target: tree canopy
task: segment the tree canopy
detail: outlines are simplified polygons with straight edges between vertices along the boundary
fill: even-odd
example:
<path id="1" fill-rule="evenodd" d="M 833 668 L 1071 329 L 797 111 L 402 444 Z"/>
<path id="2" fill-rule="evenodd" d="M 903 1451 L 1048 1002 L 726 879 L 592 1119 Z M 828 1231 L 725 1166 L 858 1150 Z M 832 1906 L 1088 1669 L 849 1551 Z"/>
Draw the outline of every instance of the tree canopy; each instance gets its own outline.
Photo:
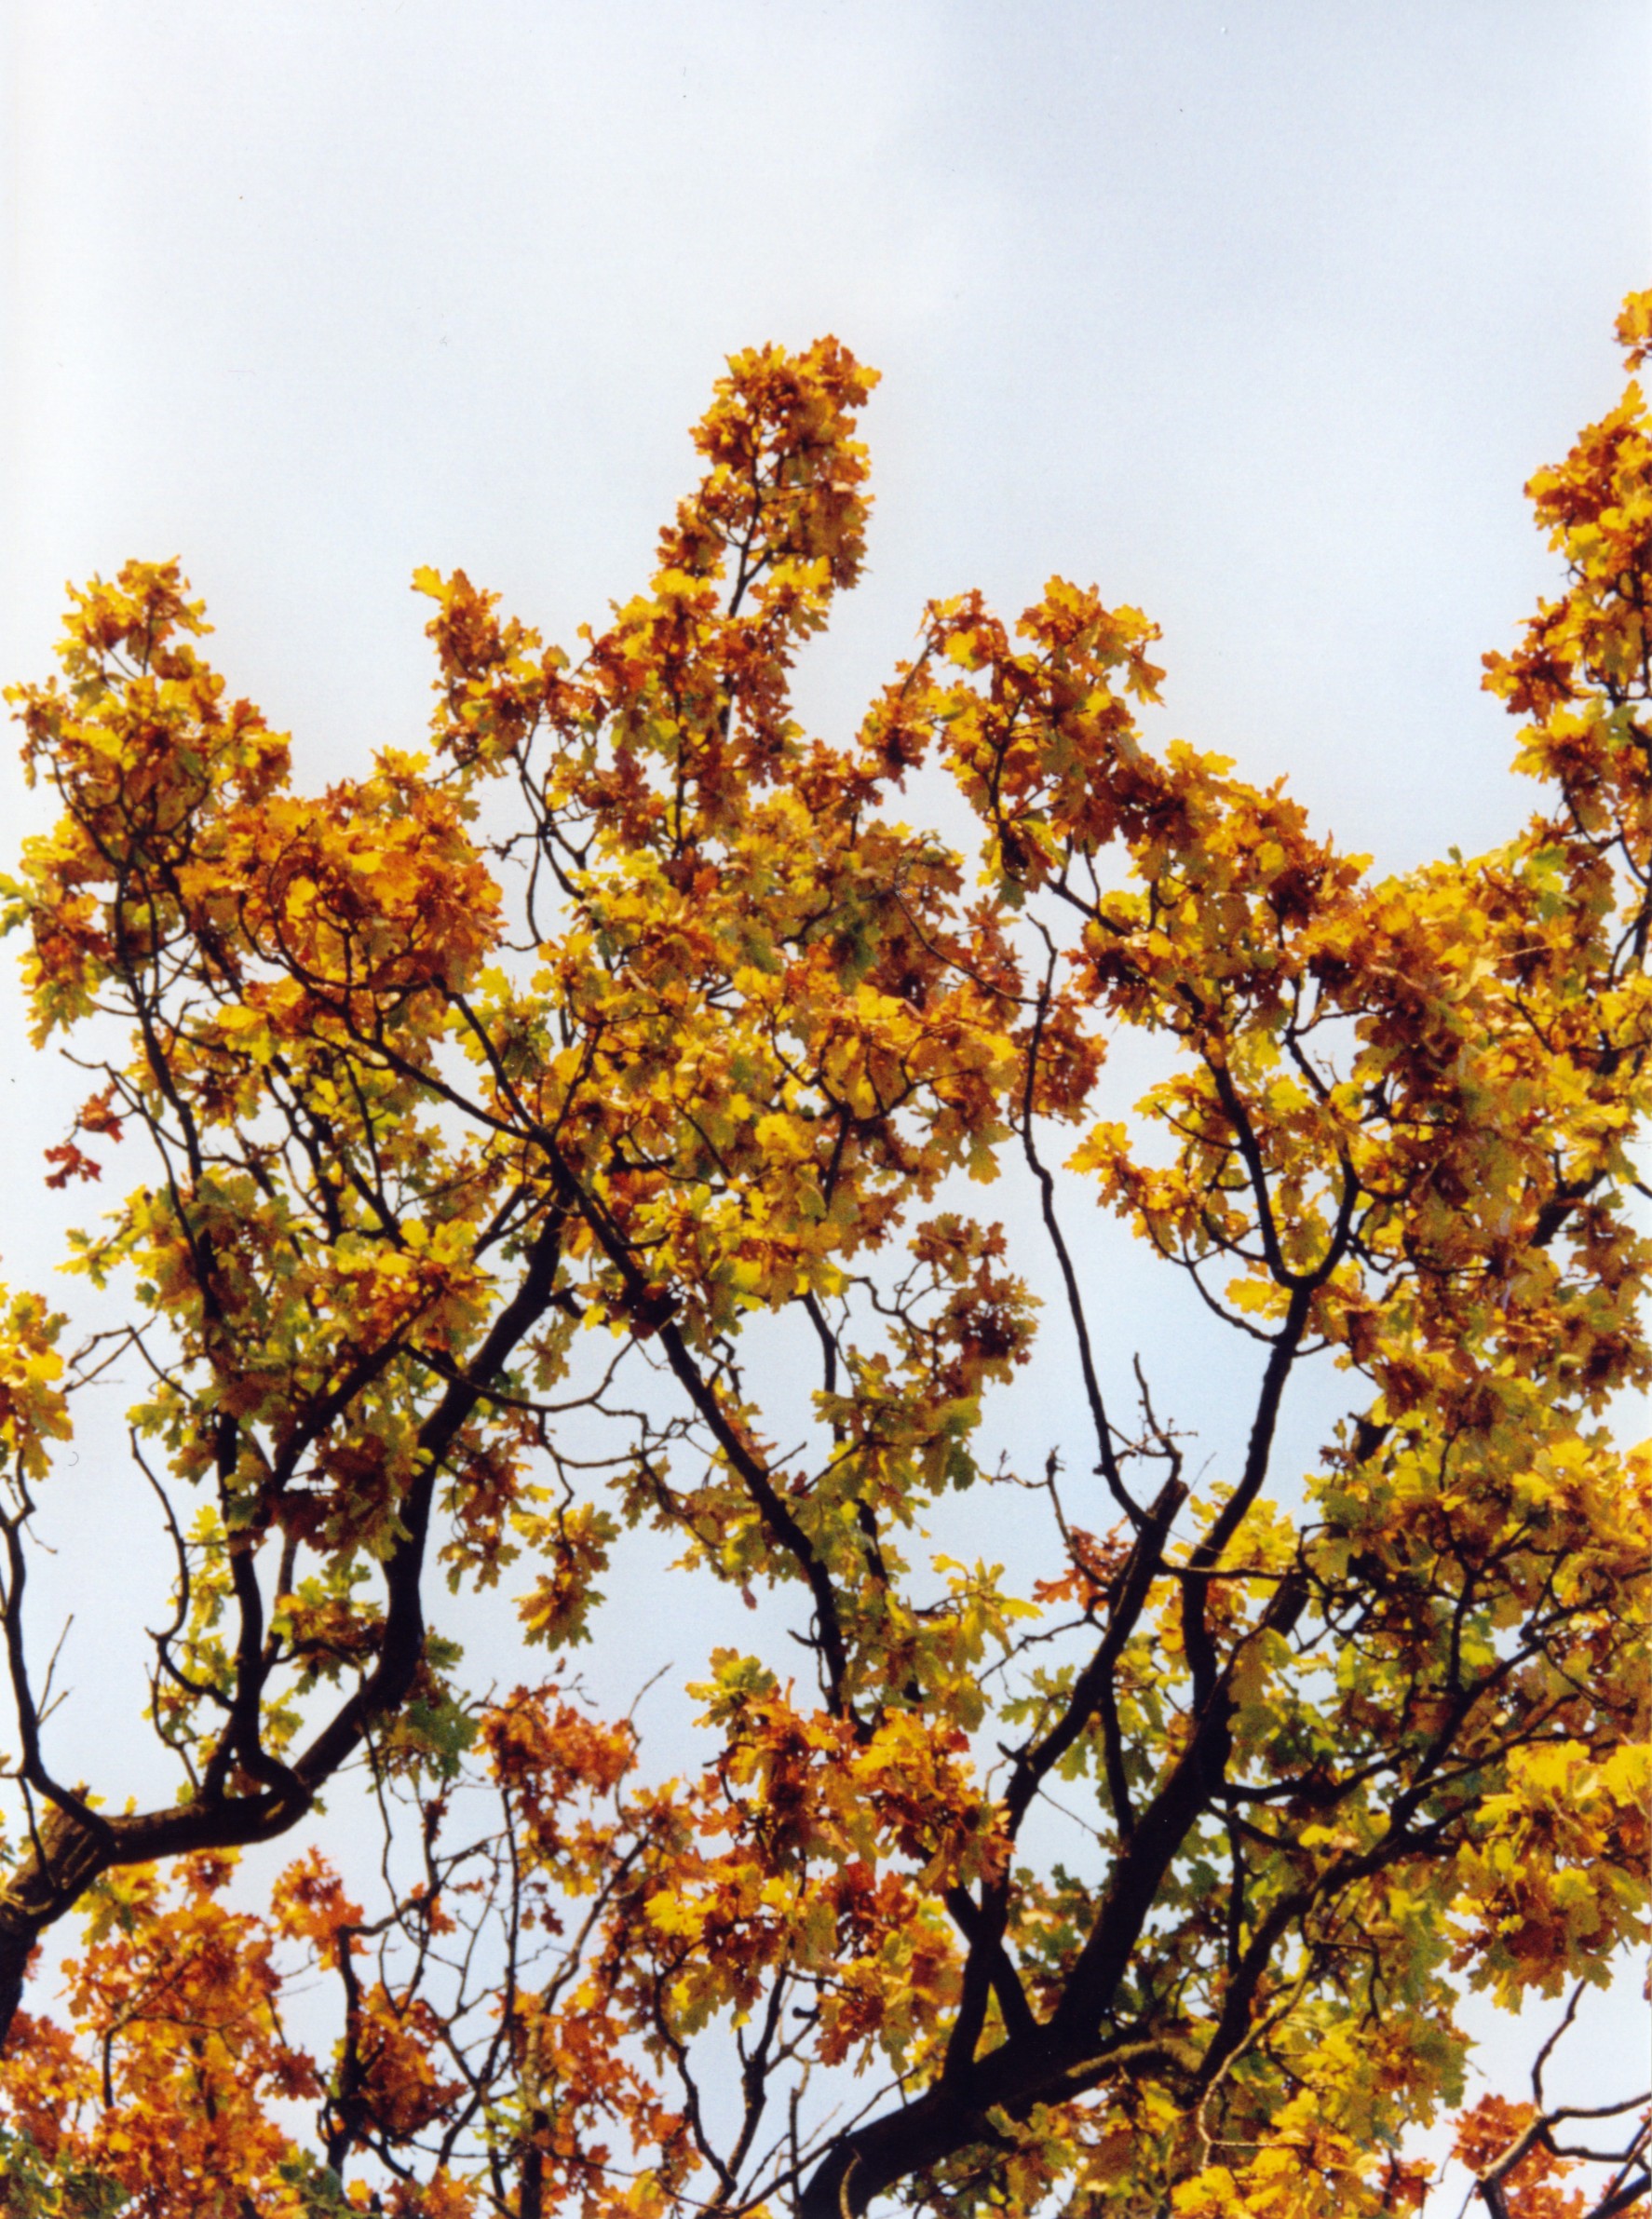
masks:
<path id="1" fill-rule="evenodd" d="M 835 340 L 736 355 L 695 438 L 705 474 L 662 533 L 651 584 L 565 654 L 456 573 L 419 573 L 440 670 L 431 740 L 310 795 L 293 790 L 287 741 L 202 658 L 205 618 L 173 562 L 138 563 L 74 595 L 58 680 L 13 689 L 30 769 L 61 808 L 6 887 L 38 1044 L 65 1040 L 89 1085 L 47 1184 L 139 1177 L 68 1256 L 126 1320 L 79 1337 L 43 1294 L 7 1293 L 0 1341 L 4 1593 L 17 1800 L 0 1913 L 2 2208 L 12 2213 L 670 2215 L 926 2210 L 1313 2219 L 1417 2209 L 1429 2181 L 1407 2137 L 1448 2117 L 1487 2210 L 1523 2219 L 1605 2218 L 1647 2192 L 1643 2095 L 1627 2082 L 1583 2125 L 1533 2086 L 1468 2101 L 1463 1993 L 1551 1998 L 1557 2030 L 1642 1930 L 1647 1894 L 1643 1689 L 1649 1455 L 1614 1445 L 1608 1405 L 1648 1379 L 1632 1140 L 1647 1103 L 1649 423 L 1638 385 L 1529 489 L 1567 576 L 1485 678 L 1515 715 L 1537 811 L 1502 849 L 1381 877 L 1219 756 L 1146 739 L 1156 626 L 1059 577 L 1012 623 L 971 593 L 928 607 L 917 644 L 847 739 L 810 737 L 792 713 L 793 659 L 863 565 L 868 465 L 854 423 L 874 378 Z M 142 1491 L 170 1549 L 170 1590 L 131 1595 L 161 1785 L 142 1807 L 78 1778 L 27 1589 L 83 1397 L 114 1378 L 134 1393 L 125 1468 L 101 1433 L 73 1487 Z M 1233 1437 L 1210 1453 L 1180 1428 L 1104 1260 L 1131 1233 L 1236 1340 Z M 577 1665 L 688 1583 L 737 1606 L 691 1682 L 699 1727 L 657 1752 L 645 1710 L 603 1711 Z M 523 1644 L 514 1690 L 468 1676 L 453 1610 L 488 1588 Z M 1335 1398 L 1309 1469 L 1280 1450 L 1288 1397 Z M 627 1578 L 638 1528 L 670 1541 L 669 1592 Z M 339 1833 L 384 1829 L 375 1895 L 345 1870 Z M 272 1888 L 237 1851 L 294 1836 Z M 1643 293 L 1618 326 L 1636 370 L 1652 323 Z"/>

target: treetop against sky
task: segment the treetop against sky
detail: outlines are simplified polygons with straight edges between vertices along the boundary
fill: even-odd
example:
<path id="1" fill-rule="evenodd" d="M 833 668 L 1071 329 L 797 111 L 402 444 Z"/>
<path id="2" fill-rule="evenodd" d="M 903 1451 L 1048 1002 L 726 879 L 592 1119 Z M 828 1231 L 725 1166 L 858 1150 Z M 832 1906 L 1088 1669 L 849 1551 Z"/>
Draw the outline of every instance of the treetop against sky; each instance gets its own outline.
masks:
<path id="1" fill-rule="evenodd" d="M 516 2213 L 927 2208 L 1221 2218 L 1415 2209 L 1429 2186 L 1407 2136 L 1447 2115 L 1488 2211 L 1533 2219 L 1627 2209 L 1649 2185 L 1632 2086 L 1576 2131 L 1542 2081 L 1467 2103 L 1463 1987 L 1573 2015 L 1644 1928 L 1646 1457 L 1613 1442 L 1608 1405 L 1648 1376 L 1632 1142 L 1648 1084 L 1647 417 L 1638 384 L 1529 490 L 1567 575 L 1485 677 L 1516 717 L 1537 813 L 1502 846 L 1386 876 L 1317 832 L 1289 792 L 1141 724 L 1162 682 L 1154 622 L 1058 576 L 1013 620 L 971 591 L 928 604 L 916 644 L 851 730 L 816 739 L 792 711 L 792 664 L 863 568 L 870 466 L 856 426 L 874 376 L 832 338 L 735 355 L 694 437 L 702 476 L 660 534 L 650 584 L 561 649 L 454 570 L 419 572 L 440 676 L 429 742 L 303 792 L 285 739 L 203 659 L 204 616 L 173 562 L 136 562 L 74 594 L 57 679 L 14 689 L 30 772 L 57 808 L 7 887 L 38 1046 L 67 1045 L 86 1089 L 47 1184 L 110 1190 L 68 1262 L 119 1314 L 84 1338 L 38 1293 L 8 1295 L 0 1351 L 5 1603 L 18 1792 L 0 1917 L 7 2195 L 23 2212 Z M 165 1786 L 128 1807 L 64 1763 L 29 1590 L 80 1410 L 112 1378 L 138 1395 L 94 1482 L 152 1507 L 166 1574 L 129 1599 Z M 648 1534 L 729 1630 L 691 1671 L 698 1733 L 657 1764 L 644 1719 L 591 1699 L 579 1658 L 628 1644 L 630 1536 Z M 1194 1448 L 1109 1280 L 1107 1241 L 1131 1236 L 1241 1353 L 1223 1438 Z M 327 1859 L 330 1805 L 363 1790 L 386 1834 L 372 1901 Z M 519 1686 L 478 1682 L 458 1638 L 479 1610 L 520 1629 Z M 1288 1411 L 1321 1373 L 1325 1444 L 1293 1461 Z M 71 1913 L 78 1948 L 58 1996 L 23 1983 Z M 238 1851 L 291 1840 L 274 1886 L 232 1883 Z M 1157 1073 L 1138 1100 L 1112 1084 L 1136 1040 Z M 1632 371 L 1645 357 L 1650 295 L 1619 319 Z"/>

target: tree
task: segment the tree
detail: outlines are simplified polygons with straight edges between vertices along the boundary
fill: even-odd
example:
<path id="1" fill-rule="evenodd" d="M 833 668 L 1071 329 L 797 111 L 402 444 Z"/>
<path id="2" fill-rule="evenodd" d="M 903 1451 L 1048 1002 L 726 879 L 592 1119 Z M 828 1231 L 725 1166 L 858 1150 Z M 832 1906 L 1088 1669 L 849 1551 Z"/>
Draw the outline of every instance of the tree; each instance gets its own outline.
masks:
<path id="1" fill-rule="evenodd" d="M 201 659 L 202 616 L 172 564 L 136 564 L 74 597 L 60 682 L 17 689 L 29 764 L 61 805 L 8 892 L 39 1042 L 70 1035 L 93 1081 L 48 1184 L 94 1179 L 135 1138 L 144 1182 L 74 1247 L 72 1268 L 128 1292 L 130 1322 L 75 1347 L 42 1297 L 8 1297 L 0 1389 L 7 1472 L 5 1605 L 21 1815 L 0 1918 L 10 2211 L 267 2213 L 846 2212 L 887 2197 L 938 2209 L 1293 2219 L 1415 2208 L 1428 2178 L 1401 2138 L 1464 2099 L 1463 1982 L 1508 2003 L 1604 1984 L 1646 1906 L 1642 1697 L 1649 1458 L 1612 1445 L 1607 1401 L 1648 1378 L 1630 1143 L 1647 1100 L 1649 427 L 1638 386 L 1531 491 L 1569 578 L 1486 678 L 1518 717 L 1539 813 L 1506 848 L 1381 880 L 1215 756 L 1144 743 L 1155 627 L 1058 578 L 1013 627 L 971 595 L 928 609 L 919 645 L 846 742 L 806 738 L 789 710 L 791 663 L 862 563 L 866 464 L 853 424 L 873 377 L 834 341 L 736 356 L 696 437 L 706 474 L 662 534 L 653 584 L 569 658 L 455 575 L 419 574 L 440 669 L 432 744 L 307 798 L 291 790 L 286 742 Z M 145 1382 L 130 1417 L 131 1483 L 151 1491 L 176 1567 L 152 1645 L 150 1718 L 177 1792 L 117 1814 L 53 1756 L 24 1584 L 77 1393 L 115 1368 Z M 670 1536 L 684 1576 L 752 1603 L 770 1654 L 718 1646 L 697 1685 L 702 1739 L 665 1779 L 632 1718 L 600 1716 L 573 1676 L 578 1644 L 625 1637 L 598 1590 L 639 1525 Z M 1091 1260 L 1106 1220 L 1131 1228 L 1254 1356 L 1233 1455 L 1198 1470 Z M 1487 2210 L 1532 2218 L 1627 2209 L 1649 2185 L 1634 2097 L 1611 2111 L 1591 2187 L 1541 2079 L 1529 2104 L 1486 2099 L 1458 2129 Z M 386 1832 L 383 1901 L 364 1907 L 313 1848 L 262 1900 L 232 1888 L 236 1849 L 300 1829 L 346 1773 L 370 1790 Z M 517 1563 L 522 1634 L 550 1653 L 540 1685 L 469 1688 L 440 1590 L 492 1587 Z M 1312 1469 L 1275 1468 L 1285 1397 L 1306 1374 L 1346 1413 Z M 998 1507 L 1020 1575 L 940 1554 L 968 1489 Z M 30 1952 L 77 1904 L 85 1935 L 56 2005 L 19 2009 Z M 1159 1059 L 1131 1121 L 1100 1116 L 1108 1048 L 1133 1034 Z M 900 818 L 911 774 L 968 805 L 976 853 Z M 1089 1432 L 1049 1441 L 1050 1386 L 1077 1377 Z M 970 1207 L 998 1175 L 1020 1183 L 1015 1238 Z M 1638 368 L 1652 303 L 1636 295 L 1619 327 Z M 982 1447 L 1017 1385 L 1016 1454 Z M 331 2052 L 295 2026 L 332 1996 Z"/>

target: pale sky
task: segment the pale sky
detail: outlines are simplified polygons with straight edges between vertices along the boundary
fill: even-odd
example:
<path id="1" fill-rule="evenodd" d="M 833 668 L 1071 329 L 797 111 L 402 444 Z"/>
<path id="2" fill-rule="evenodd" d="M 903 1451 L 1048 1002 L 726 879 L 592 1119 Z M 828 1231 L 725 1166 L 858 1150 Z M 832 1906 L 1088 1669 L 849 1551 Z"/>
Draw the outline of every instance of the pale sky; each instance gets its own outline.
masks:
<path id="1" fill-rule="evenodd" d="M 219 666 L 295 738 L 301 778 L 354 774 L 375 743 L 417 744 L 432 672 L 412 568 L 459 565 L 560 639 L 644 583 L 655 532 L 694 474 L 686 435 L 728 350 L 833 331 L 885 375 L 866 419 L 877 492 L 869 579 L 804 660 L 806 714 L 841 731 L 910 644 L 926 598 L 978 585 L 1013 614 L 1058 570 L 1158 619 L 1169 674 L 1163 726 L 1292 785 L 1347 845 L 1397 867 L 1505 836 L 1529 804 L 1505 772 L 1513 727 L 1479 687 L 1480 662 L 1556 579 L 1520 489 L 1621 386 L 1610 325 L 1624 291 L 1652 278 L 1652 7 L 1634 0 L 12 0 L 1 28 L 6 261 L 1 274 L 0 679 L 45 675 L 66 580 L 176 553 L 210 610 Z M 39 1284 L 51 1261 L 30 1201 L 38 1148 L 61 1136 L 60 1101 L 20 1053 L 6 962 L 7 1146 L 25 1200 L 0 1239 L 5 1276 Z M 15 827 L 35 820 L 6 749 L 0 799 Z"/>
<path id="2" fill-rule="evenodd" d="M 176 552 L 220 625 L 219 657 L 320 771 L 423 726 L 429 670 L 411 568 L 459 563 L 560 634 L 643 581 L 654 531 L 691 473 L 685 433 L 728 350 L 833 331 L 886 374 L 867 421 L 880 498 L 868 581 L 810 658 L 805 697 L 822 717 L 849 718 L 910 640 L 925 598 L 977 584 L 1017 611 L 1058 568 L 1163 623 L 1170 724 L 1263 777 L 1282 770 L 1347 843 L 1398 863 L 1497 837 L 1524 804 L 1501 776 L 1510 732 L 1478 675 L 1550 574 L 1520 488 L 1615 391 L 1612 315 L 1648 269 L 1652 14 L 1645 0 L 878 0 L 873 6 L 788 0 L 11 0 L 5 49 L 9 146 L 0 672 L 43 670 L 66 578 Z"/>

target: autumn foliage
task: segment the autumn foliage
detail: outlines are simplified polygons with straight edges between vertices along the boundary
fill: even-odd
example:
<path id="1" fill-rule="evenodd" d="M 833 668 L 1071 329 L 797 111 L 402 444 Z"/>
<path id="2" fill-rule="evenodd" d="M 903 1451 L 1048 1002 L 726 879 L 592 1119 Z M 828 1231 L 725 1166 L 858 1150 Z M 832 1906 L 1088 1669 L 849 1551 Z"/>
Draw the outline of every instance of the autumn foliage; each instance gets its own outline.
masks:
<path id="1" fill-rule="evenodd" d="M 99 2215 L 855 2214 L 880 2199 L 934 2211 L 1313 2219 L 1416 2210 L 1429 2183 L 1414 2131 L 1448 2118 L 1487 2210 L 1510 2219 L 1618 2212 L 1649 2185 L 1629 2084 L 1578 2138 L 1542 2085 L 1472 2098 L 1458 2016 L 1465 1988 L 1575 2011 L 1641 1932 L 1647 1901 L 1643 1689 L 1649 1455 L 1614 1445 L 1607 1406 L 1649 1378 L 1632 1143 L 1647 1102 L 1649 424 L 1639 386 L 1530 489 L 1566 579 L 1485 679 L 1516 716 L 1537 814 L 1505 848 L 1382 878 L 1216 755 L 1147 743 L 1157 628 L 1059 578 L 1012 624 L 970 594 L 927 609 L 916 647 L 846 740 L 811 738 L 792 713 L 792 662 L 863 562 L 868 467 L 854 425 L 874 378 L 830 340 L 735 357 L 695 438 L 705 475 L 661 535 L 652 583 L 564 654 L 467 580 L 420 572 L 440 674 L 431 740 L 313 795 L 293 790 L 287 742 L 210 667 L 178 565 L 136 563 L 73 597 L 59 680 L 14 690 L 29 768 L 61 810 L 7 888 L 38 1044 L 65 1040 L 91 1079 L 47 1184 L 101 1183 L 69 1267 L 122 1297 L 127 1323 L 83 1339 L 36 1293 L 0 1310 L 5 1584 L 17 1800 L 0 1917 L 0 2212 Z M 171 1589 L 132 1598 L 132 1638 L 149 1639 L 156 1800 L 124 1810 L 76 1776 L 71 1718 L 51 1722 L 27 1582 L 86 1387 L 128 1384 L 130 1465 L 94 1482 L 145 1491 L 171 1553 Z M 633 1538 L 649 1529 L 725 1615 L 728 1638 L 688 1672 L 699 1726 L 654 1747 L 645 1706 L 605 1716 L 577 1679 L 580 1644 L 625 1650 Z M 1226 1439 L 1195 1445 L 1156 1397 L 1154 1350 L 1109 1294 L 1107 1244 L 1132 1232 L 1232 1334 L 1251 1374 Z M 469 1679 L 445 1602 L 488 1590 L 529 1645 L 514 1692 Z M 1290 1396 L 1335 1398 L 1310 1469 L 1279 1448 Z M 386 1837 L 372 1892 L 345 1871 L 369 1823 Z M 239 1850 L 292 1835 L 274 1888 Z M 1619 327 L 1638 368 L 1652 294 Z"/>

